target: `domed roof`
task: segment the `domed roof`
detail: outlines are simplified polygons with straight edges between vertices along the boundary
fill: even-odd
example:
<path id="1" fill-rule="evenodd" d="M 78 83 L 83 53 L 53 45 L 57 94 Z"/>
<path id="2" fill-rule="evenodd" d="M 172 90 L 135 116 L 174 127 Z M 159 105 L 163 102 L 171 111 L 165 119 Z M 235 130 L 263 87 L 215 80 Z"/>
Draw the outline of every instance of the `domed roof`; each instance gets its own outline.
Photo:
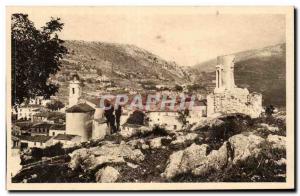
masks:
<path id="1" fill-rule="evenodd" d="M 87 104 L 85 103 L 82 103 L 75 105 L 71 107 L 66 110 L 66 113 L 85 113 L 95 111 L 95 109 Z"/>

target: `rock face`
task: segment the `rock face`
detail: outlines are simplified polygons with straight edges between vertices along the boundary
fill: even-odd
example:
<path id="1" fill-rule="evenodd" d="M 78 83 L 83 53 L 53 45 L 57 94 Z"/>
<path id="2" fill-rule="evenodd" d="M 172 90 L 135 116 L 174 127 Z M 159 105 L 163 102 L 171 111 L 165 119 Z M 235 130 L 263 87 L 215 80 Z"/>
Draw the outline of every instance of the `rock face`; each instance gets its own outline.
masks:
<path id="1" fill-rule="evenodd" d="M 242 161 L 251 156 L 257 156 L 259 153 L 261 149 L 260 150 L 260 145 L 265 141 L 264 139 L 258 136 L 251 134 L 248 136 L 246 136 L 242 134 L 238 134 L 233 136 L 228 140 L 231 146 L 234 151 L 234 156 L 233 163 L 235 163 L 238 161 Z"/>
<path id="2" fill-rule="evenodd" d="M 173 153 L 170 157 L 166 168 L 162 176 L 163 177 L 170 180 L 177 175 L 190 172 L 194 175 L 200 176 L 208 173 L 211 171 L 219 171 L 229 164 L 235 164 L 239 161 L 242 161 L 251 156 L 257 156 L 260 151 L 260 145 L 266 140 L 258 136 L 251 134 L 247 136 L 240 134 L 230 137 L 228 142 L 224 142 L 222 146 L 217 150 L 212 150 L 208 155 L 207 152 L 208 145 L 204 144 L 200 145 L 193 144 L 189 147 L 183 150 L 178 151 Z"/>
<path id="3" fill-rule="evenodd" d="M 178 151 L 171 155 L 166 169 L 162 176 L 167 179 L 171 179 L 177 175 L 184 173 L 191 172 L 195 175 L 202 175 L 208 172 L 213 169 L 218 170 L 224 167 L 228 163 L 227 143 L 224 143 L 222 147 L 217 151 L 213 151 L 207 155 L 207 149 L 208 145 L 204 144 L 202 145 L 198 145 L 194 144 L 184 150 Z"/>
<path id="4" fill-rule="evenodd" d="M 125 159 L 131 160 L 131 161 L 135 162 L 139 162 L 143 160 L 144 160 L 144 156 L 142 152 L 138 149 L 132 150 L 133 149 L 129 146 L 125 144 L 105 144 L 104 146 L 98 147 L 89 148 L 89 149 L 85 148 L 79 149 L 70 154 L 71 160 L 69 164 L 69 167 L 73 170 L 81 168 L 85 171 L 87 170 L 91 170 L 95 168 L 100 165 L 102 165 L 106 163 L 125 163 Z"/>
<path id="5" fill-rule="evenodd" d="M 273 149 L 278 149 L 282 150 L 286 149 L 286 138 L 282 136 L 275 135 L 269 134 L 271 135 L 268 135 L 267 139 L 265 140 L 271 144 Z"/>
<path id="6" fill-rule="evenodd" d="M 111 183 L 115 182 L 119 178 L 120 174 L 115 168 L 108 166 L 103 169 L 100 169 L 95 175 L 96 182 L 103 183 Z"/>

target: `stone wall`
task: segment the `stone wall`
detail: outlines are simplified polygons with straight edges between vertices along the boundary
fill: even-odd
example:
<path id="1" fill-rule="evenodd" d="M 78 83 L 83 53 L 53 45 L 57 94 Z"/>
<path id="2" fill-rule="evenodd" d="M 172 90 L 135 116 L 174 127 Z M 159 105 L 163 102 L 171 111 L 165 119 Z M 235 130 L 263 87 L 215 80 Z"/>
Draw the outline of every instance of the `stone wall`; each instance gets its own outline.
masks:
<path id="1" fill-rule="evenodd" d="M 216 113 L 226 114 L 235 113 L 241 113 L 246 114 L 252 117 L 253 118 L 259 117 L 262 111 L 262 98 L 261 94 L 253 93 L 249 93 L 247 89 L 235 88 L 231 90 L 226 90 L 222 92 L 209 94 L 207 98 L 207 108 L 208 116 L 210 116 Z"/>

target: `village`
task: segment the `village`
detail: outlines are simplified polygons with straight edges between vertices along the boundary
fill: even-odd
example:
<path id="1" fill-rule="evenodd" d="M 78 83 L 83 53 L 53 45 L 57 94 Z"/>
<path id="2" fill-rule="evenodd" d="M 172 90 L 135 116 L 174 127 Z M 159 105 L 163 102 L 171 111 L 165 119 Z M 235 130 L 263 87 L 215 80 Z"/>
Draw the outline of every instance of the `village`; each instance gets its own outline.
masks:
<path id="1" fill-rule="evenodd" d="M 45 106 L 52 100 L 45 100 L 42 96 L 38 96 L 27 103 L 13 110 L 16 116 L 16 121 L 12 127 L 12 148 L 21 150 L 34 147 L 43 148 L 61 142 L 66 147 L 70 147 L 89 140 L 96 139 L 103 139 L 108 135 L 118 132 L 122 135 L 127 135 L 131 133 L 136 129 L 142 128 L 151 130 L 158 126 L 173 131 L 182 129 L 189 124 L 197 123 L 200 119 L 227 113 L 241 113 L 249 115 L 254 118 L 259 116 L 263 110 L 262 105 L 262 96 L 259 94 L 250 94 L 247 89 L 242 89 L 235 86 L 234 81 L 234 56 L 225 56 L 218 60 L 218 65 L 216 69 L 216 86 L 213 93 L 209 94 L 204 100 L 200 94 L 192 101 L 190 96 L 184 99 L 184 106 L 188 105 L 193 101 L 192 107 L 187 107 L 180 109 L 174 109 L 180 104 L 177 99 L 166 101 L 167 107 L 162 107 L 161 102 L 151 103 L 152 104 L 148 109 L 129 107 L 129 104 L 123 104 L 120 113 L 119 121 L 116 126 L 109 123 L 104 110 L 99 104 L 101 98 L 87 99 L 82 98 L 82 91 L 79 77 L 76 74 L 69 83 L 69 96 L 68 105 L 56 111 L 52 111 Z M 159 91 L 156 96 L 160 97 L 165 94 L 169 97 L 178 95 L 178 93 L 169 91 Z M 186 113 L 185 119 L 179 119 L 181 110 Z M 130 117 L 134 118 L 138 118 L 139 114 L 142 119 L 129 121 Z M 141 103 L 145 106 L 149 100 L 144 99 Z M 173 101 L 173 108 L 169 108 Z M 101 80 L 102 82 L 107 80 Z"/>

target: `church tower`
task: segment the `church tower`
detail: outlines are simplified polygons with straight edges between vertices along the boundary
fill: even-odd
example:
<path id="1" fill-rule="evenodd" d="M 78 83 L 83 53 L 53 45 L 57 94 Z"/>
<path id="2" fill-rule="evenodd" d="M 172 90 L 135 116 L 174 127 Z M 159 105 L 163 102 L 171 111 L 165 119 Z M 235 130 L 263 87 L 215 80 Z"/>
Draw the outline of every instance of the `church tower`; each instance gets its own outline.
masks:
<path id="1" fill-rule="evenodd" d="M 81 83 L 79 79 L 79 76 L 76 74 L 75 74 L 69 84 L 69 107 L 73 107 L 71 106 L 78 104 L 79 98 L 80 98 L 82 89 L 81 88 Z"/>

